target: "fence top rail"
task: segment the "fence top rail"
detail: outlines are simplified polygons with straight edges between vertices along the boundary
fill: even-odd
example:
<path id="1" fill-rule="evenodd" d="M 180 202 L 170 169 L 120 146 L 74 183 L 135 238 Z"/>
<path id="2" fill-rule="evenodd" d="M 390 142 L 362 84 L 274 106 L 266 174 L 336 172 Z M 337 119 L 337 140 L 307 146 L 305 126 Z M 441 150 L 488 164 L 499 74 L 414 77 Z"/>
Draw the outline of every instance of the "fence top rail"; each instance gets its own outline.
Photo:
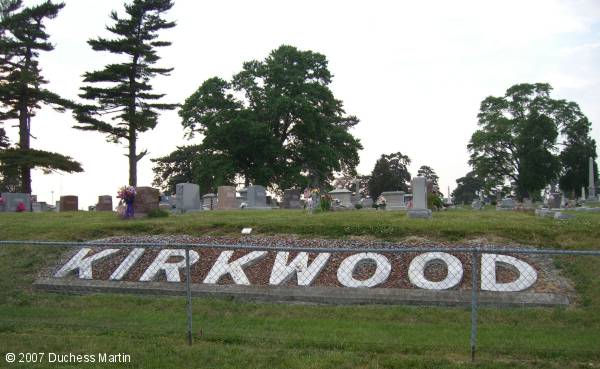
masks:
<path id="1" fill-rule="evenodd" d="M 87 247 L 138 248 L 164 248 L 168 247 L 187 248 L 237 249 L 242 250 L 269 251 L 285 251 L 319 253 L 354 253 L 358 252 L 389 253 L 418 253 L 435 252 L 458 253 L 471 253 L 480 254 L 487 253 L 510 254 L 535 254 L 558 255 L 577 255 L 600 256 L 600 250 L 572 250 L 550 249 L 502 247 L 494 246 L 458 246 L 454 247 L 424 246 L 415 247 L 390 243 L 388 247 L 356 246 L 351 248 L 335 247 L 314 247 L 286 246 L 264 246 L 248 244 L 189 243 L 134 243 L 90 242 L 48 241 L 4 240 L 0 240 L 0 246 L 17 245 L 51 246 L 56 247 Z"/>

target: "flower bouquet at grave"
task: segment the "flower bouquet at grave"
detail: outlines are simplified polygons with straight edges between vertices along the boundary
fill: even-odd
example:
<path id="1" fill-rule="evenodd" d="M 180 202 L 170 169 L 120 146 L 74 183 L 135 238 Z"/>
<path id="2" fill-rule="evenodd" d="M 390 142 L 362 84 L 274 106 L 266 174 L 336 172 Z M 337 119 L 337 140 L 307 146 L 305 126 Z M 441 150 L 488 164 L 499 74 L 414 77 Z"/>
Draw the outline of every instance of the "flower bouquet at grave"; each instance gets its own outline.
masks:
<path id="1" fill-rule="evenodd" d="M 136 191 L 135 187 L 131 186 L 124 186 L 119 189 L 117 194 L 117 198 L 121 199 L 126 205 L 126 209 L 123 215 L 124 218 L 132 218 L 134 214 L 133 205 L 136 195 Z"/>
<path id="2" fill-rule="evenodd" d="M 19 202 L 16 208 L 16 212 L 25 212 L 26 208 L 25 204 L 23 202 Z"/>

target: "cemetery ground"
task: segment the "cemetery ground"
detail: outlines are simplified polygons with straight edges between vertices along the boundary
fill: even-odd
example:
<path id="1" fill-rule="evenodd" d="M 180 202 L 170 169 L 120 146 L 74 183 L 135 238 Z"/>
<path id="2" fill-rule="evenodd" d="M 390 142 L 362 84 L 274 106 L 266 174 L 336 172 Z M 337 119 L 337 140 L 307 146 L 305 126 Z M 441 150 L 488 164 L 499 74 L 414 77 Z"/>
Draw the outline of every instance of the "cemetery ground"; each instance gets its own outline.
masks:
<path id="1" fill-rule="evenodd" d="M 64 250 L 54 247 L 0 246 L 0 367 L 57 368 L 57 364 L 7 364 L 3 359 L 6 352 L 123 353 L 131 355 L 131 363 L 122 367 L 149 368 L 241 368 L 529 368 L 600 368 L 600 257 L 558 257 L 554 259 L 560 269 L 575 285 L 577 297 L 573 306 L 550 308 L 481 308 L 479 312 L 478 349 L 476 362 L 471 364 L 469 355 L 470 309 L 457 307 L 379 306 L 336 306 L 245 302 L 234 300 L 193 298 L 194 344 L 187 346 L 185 299 L 181 297 L 162 297 L 109 294 L 73 295 L 47 293 L 33 290 L 32 283 L 40 270 L 58 260 Z M 310 214 L 300 211 L 214 211 L 175 216 L 122 221 L 110 213 L 81 212 L 61 213 L 0 213 L 0 240 L 19 240 L 85 241 L 113 236 L 167 234 L 208 235 L 238 235 L 242 227 L 252 227 L 256 235 L 294 234 L 300 237 L 402 241 L 427 239 L 433 246 L 436 242 L 511 242 L 543 248 L 578 249 L 600 249 L 600 213 L 577 214 L 576 218 L 562 221 L 536 217 L 532 213 L 461 210 L 435 213 L 432 220 L 408 219 L 400 212 L 356 211 Z M 67 367 L 111 367 L 106 364 L 75 364 Z"/>

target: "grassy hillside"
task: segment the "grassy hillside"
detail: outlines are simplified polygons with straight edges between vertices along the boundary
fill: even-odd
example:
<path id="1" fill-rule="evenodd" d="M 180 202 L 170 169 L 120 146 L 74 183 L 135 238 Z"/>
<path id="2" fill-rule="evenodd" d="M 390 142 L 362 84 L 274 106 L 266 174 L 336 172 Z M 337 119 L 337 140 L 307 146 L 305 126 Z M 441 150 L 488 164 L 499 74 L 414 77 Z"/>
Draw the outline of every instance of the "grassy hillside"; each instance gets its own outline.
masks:
<path id="1" fill-rule="evenodd" d="M 128 353 L 133 361 L 125 367 L 142 368 L 515 368 L 599 368 L 600 361 L 600 258 L 556 258 L 557 263 L 576 285 L 579 297 L 577 305 L 567 308 L 484 309 L 480 312 L 478 361 L 473 365 L 469 360 L 470 315 L 467 309 L 387 306 L 323 306 L 268 304 L 209 299 L 194 299 L 194 346 L 187 346 L 185 338 L 185 299 L 101 294 L 80 296 L 32 292 L 31 284 L 40 269 L 55 262 L 62 250 L 54 248 L 26 246 L 0 246 L 0 367 L 19 368 L 83 367 L 82 365 L 36 364 L 8 364 L 3 360 L 6 352 L 106 353 Z M 397 212 L 345 212 L 310 215 L 300 211 L 270 211 L 207 212 L 159 219 L 119 220 L 113 214 L 91 213 L 0 214 L 0 239 L 41 240 L 87 240 L 116 235 L 169 234 L 238 234 L 242 227 L 252 227 L 257 234 L 286 233 L 309 237 L 364 237 L 399 241 L 416 237 L 437 241 L 459 241 L 477 239 L 522 243 L 541 247 L 579 249 L 600 249 L 600 214 L 578 214 L 576 219 L 560 222 L 523 213 L 458 210 L 434 215 L 433 221 L 409 220 Z M 85 368 L 108 368 L 109 364 L 84 364 Z"/>
<path id="2" fill-rule="evenodd" d="M 300 211 L 281 210 L 267 211 L 247 211 L 219 211 L 196 213 L 165 218 L 149 218 L 123 221 L 111 213 L 80 212 L 76 213 L 28 213 L 16 214 L 0 213 L 0 239 L 59 240 L 71 241 L 92 239 L 117 235 L 174 234 L 200 235 L 207 234 L 238 234 L 243 227 L 253 227 L 255 234 L 269 234 L 284 233 L 315 237 L 342 238 L 354 236 L 363 236 L 396 241 L 415 236 L 435 240 L 457 241 L 482 237 L 530 244 L 542 247 L 581 248 L 600 248 L 600 214 L 578 213 L 576 219 L 561 221 L 536 217 L 531 213 L 459 210 L 435 213 L 432 220 L 409 219 L 402 212 L 353 211 L 310 214 Z"/>

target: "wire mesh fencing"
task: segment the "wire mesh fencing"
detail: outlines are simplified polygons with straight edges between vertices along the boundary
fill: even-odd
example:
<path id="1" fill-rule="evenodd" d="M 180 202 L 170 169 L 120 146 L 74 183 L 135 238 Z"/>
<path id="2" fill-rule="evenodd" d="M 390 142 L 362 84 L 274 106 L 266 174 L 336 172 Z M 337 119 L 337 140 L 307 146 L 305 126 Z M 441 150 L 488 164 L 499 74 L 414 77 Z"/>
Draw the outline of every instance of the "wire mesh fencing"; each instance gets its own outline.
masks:
<path id="1" fill-rule="evenodd" d="M 574 290 L 557 269 L 552 257 L 598 257 L 600 251 L 583 251 L 495 247 L 409 247 L 401 245 L 389 245 L 384 248 L 364 247 L 323 247 L 261 246 L 245 244 L 191 244 L 86 242 L 0 241 L 0 245 L 26 245 L 66 248 L 64 252 L 36 277 L 35 286 L 46 291 L 73 293 L 126 292 L 148 294 L 185 295 L 187 303 L 187 341 L 193 344 L 193 296 L 223 296 L 272 301 L 298 301 L 328 304 L 374 303 L 471 307 L 470 349 L 473 361 L 478 347 L 478 316 L 480 306 L 500 307 L 513 306 L 566 306 L 573 302 Z"/>

